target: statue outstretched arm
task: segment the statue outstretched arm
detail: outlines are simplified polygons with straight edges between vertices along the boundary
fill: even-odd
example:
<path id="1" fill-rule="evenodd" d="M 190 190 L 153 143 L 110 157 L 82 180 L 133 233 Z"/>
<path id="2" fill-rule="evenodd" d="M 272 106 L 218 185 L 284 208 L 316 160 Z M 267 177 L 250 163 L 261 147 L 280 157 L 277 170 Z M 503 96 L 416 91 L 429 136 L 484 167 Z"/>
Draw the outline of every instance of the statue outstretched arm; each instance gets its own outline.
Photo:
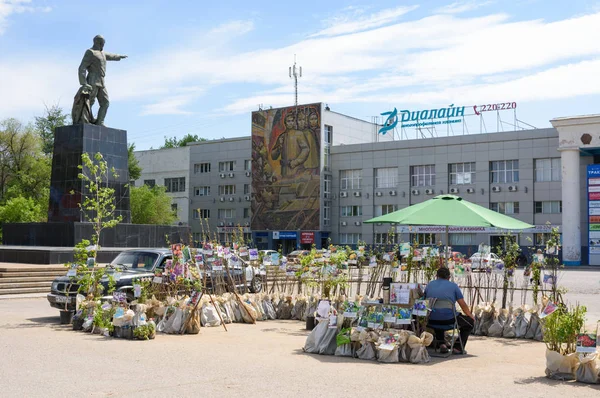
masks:
<path id="1" fill-rule="evenodd" d="M 121 55 L 109 53 L 105 52 L 105 56 L 107 61 L 119 61 L 122 59 L 128 58 L 127 57 L 127 55 Z"/>
<path id="2" fill-rule="evenodd" d="M 86 72 L 88 67 L 92 64 L 94 56 L 93 55 L 92 51 L 88 49 L 85 53 L 82 60 L 78 70 L 79 81 L 80 85 L 83 85 L 87 83 L 86 78 Z"/>

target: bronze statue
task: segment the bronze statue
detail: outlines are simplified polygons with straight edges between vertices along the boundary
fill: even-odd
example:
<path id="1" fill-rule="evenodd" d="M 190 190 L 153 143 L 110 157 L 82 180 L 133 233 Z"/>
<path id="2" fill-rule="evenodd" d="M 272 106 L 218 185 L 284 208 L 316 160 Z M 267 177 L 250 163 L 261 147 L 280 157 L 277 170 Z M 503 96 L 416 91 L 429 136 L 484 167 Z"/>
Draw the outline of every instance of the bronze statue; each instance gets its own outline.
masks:
<path id="1" fill-rule="evenodd" d="M 120 55 L 103 52 L 105 41 L 101 35 L 96 35 L 93 40 L 93 47 L 86 51 L 79 67 L 79 82 L 81 86 L 74 99 L 72 114 L 73 124 L 90 123 L 103 126 L 109 104 L 109 99 L 104 80 L 106 69 L 106 61 L 118 61 L 128 57 L 125 55 Z M 97 97 L 99 105 L 97 117 L 94 121 L 91 109 Z"/>

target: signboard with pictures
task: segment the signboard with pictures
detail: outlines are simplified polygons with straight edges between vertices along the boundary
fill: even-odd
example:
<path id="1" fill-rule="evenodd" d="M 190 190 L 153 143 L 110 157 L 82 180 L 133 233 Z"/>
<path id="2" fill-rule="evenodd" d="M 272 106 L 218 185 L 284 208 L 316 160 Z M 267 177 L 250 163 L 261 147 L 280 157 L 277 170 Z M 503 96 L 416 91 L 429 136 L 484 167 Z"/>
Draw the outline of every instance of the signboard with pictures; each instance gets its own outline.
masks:
<path id="1" fill-rule="evenodd" d="M 600 265 L 600 238 L 596 237 L 597 235 L 594 231 L 600 231 L 600 219 L 596 216 L 599 214 L 598 209 L 600 209 L 600 184 L 600 164 L 592 164 L 587 166 L 587 182 L 586 180 L 587 192 L 588 214 L 590 215 L 588 225 L 588 245 L 589 265 Z"/>

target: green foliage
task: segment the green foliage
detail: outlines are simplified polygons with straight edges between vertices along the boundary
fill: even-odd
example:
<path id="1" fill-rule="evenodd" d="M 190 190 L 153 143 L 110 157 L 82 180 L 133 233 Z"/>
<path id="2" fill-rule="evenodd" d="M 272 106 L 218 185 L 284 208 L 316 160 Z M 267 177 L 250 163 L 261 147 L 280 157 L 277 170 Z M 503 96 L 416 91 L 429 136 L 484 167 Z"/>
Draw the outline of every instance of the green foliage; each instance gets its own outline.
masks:
<path id="1" fill-rule="evenodd" d="M 563 355 L 574 353 L 576 350 L 577 334 L 581 333 L 585 325 L 585 315 L 587 310 L 585 306 L 581 306 L 577 305 L 569 310 L 563 305 L 559 305 L 559 308 L 553 313 L 544 318 L 543 323 L 543 331 L 544 341 L 549 350 L 558 352 Z"/>
<path id="2" fill-rule="evenodd" d="M 142 169 L 139 165 L 139 161 L 134 154 L 135 149 L 135 145 L 136 144 L 132 143 L 128 145 L 128 172 L 130 181 L 134 181 L 140 178 Z"/>
<path id="3" fill-rule="evenodd" d="M 122 216 L 115 217 L 115 190 L 109 186 L 108 182 L 110 175 L 118 177 L 113 168 L 109 168 L 101 153 L 97 153 L 92 160 L 88 154 L 84 153 L 82 156 L 82 165 L 78 167 L 83 172 L 79 173 L 79 177 L 86 185 L 89 193 L 79 205 L 85 219 L 93 224 L 94 233 L 92 237 L 92 243 L 97 246 L 100 241 L 100 235 L 102 231 L 107 228 L 113 228 L 122 220 Z"/>
<path id="4" fill-rule="evenodd" d="M 207 141 L 205 138 L 200 138 L 196 135 L 187 134 L 182 138 L 178 140 L 177 137 L 167 138 L 165 135 L 165 143 L 159 148 L 161 149 L 181 147 L 186 146 L 187 144 L 192 142 Z"/>
<path id="5" fill-rule="evenodd" d="M 139 326 L 134 329 L 133 334 L 136 339 L 143 340 L 148 340 L 154 336 L 155 334 L 155 328 L 154 323 L 148 323 L 145 325 Z"/>
<path id="6" fill-rule="evenodd" d="M 35 126 L 38 134 L 42 142 L 42 150 L 45 155 L 51 155 L 53 152 L 55 129 L 68 124 L 69 117 L 58 105 L 54 105 L 49 108 L 46 105 L 46 115 L 39 117 L 35 117 Z"/>
<path id="7" fill-rule="evenodd" d="M 5 204 L 0 206 L 0 225 L 3 223 L 15 223 L 38 222 L 44 221 L 46 217 L 46 210 L 39 205 L 34 199 L 19 196 L 8 200 Z M 2 232 L 0 229 L 0 240 L 2 236 Z"/>
<path id="8" fill-rule="evenodd" d="M 171 197 L 166 194 L 166 188 L 162 186 L 156 186 L 151 188 L 146 185 L 139 186 L 130 188 L 130 203 L 132 223 L 137 224 L 150 224 L 167 225 L 173 223 L 177 218 L 171 208 L 172 201 Z"/>

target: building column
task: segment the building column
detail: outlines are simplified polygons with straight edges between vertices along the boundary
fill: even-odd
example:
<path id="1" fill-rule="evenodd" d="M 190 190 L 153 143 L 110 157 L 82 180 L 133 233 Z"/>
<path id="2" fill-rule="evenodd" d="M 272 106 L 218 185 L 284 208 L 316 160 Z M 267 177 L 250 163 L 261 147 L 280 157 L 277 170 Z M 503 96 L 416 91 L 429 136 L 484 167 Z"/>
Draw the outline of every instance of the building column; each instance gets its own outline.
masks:
<path id="1" fill-rule="evenodd" d="M 580 155 L 579 148 L 566 148 L 564 149 L 559 149 L 561 153 L 562 181 L 562 221 L 563 261 L 564 265 L 581 265 L 581 233 L 580 226 L 581 222 L 580 195 Z"/>

